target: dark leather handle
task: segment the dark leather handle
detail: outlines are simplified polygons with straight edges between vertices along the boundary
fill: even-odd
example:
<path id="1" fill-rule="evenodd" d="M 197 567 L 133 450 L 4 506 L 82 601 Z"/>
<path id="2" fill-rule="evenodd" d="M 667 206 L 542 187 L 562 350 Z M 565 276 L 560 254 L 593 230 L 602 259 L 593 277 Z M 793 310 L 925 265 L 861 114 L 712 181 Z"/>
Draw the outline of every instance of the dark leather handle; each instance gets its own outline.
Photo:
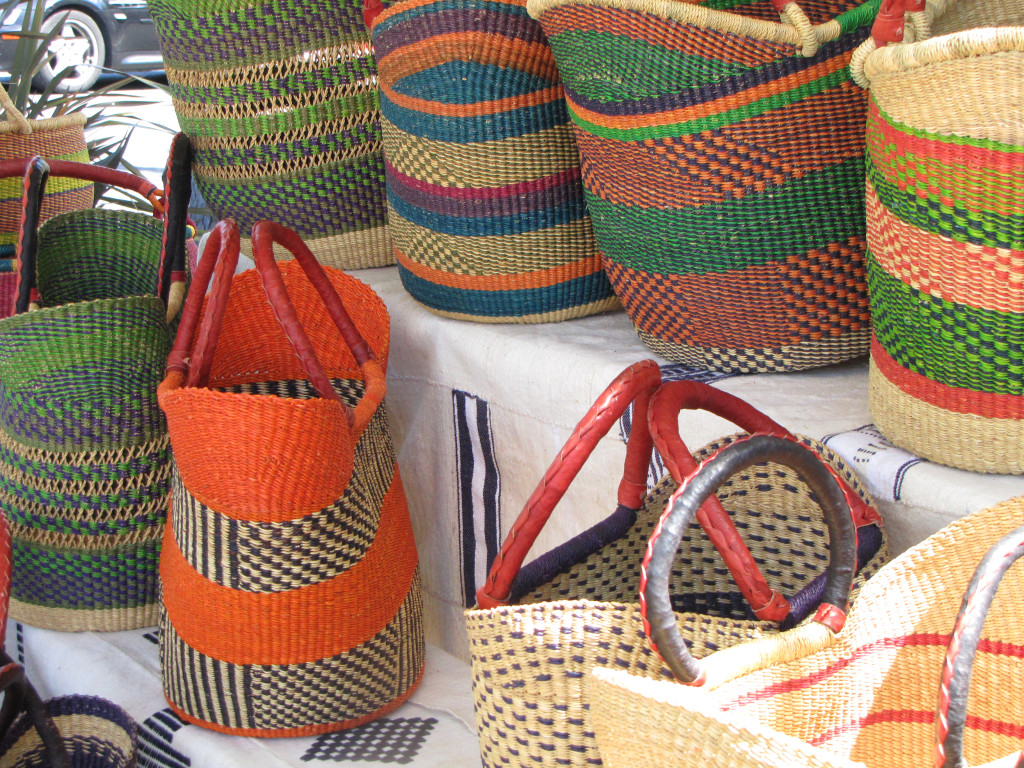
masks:
<path id="1" fill-rule="evenodd" d="M 163 219 L 164 225 L 161 262 L 158 277 L 158 295 L 167 305 L 172 283 L 185 281 L 188 228 L 188 207 L 191 197 L 191 170 L 193 155 L 191 143 L 184 132 L 178 132 L 172 141 L 164 174 L 164 182 L 166 193 L 166 211 Z"/>
<path id="2" fill-rule="evenodd" d="M 998 588 L 1007 571 L 1024 553 L 1024 525 L 1008 534 L 991 547 L 977 567 L 967 588 L 948 643 L 940 682 L 936 723 L 936 768 L 961 768 L 966 765 L 963 755 L 963 742 L 972 669 L 985 621 Z M 1024 761 L 1023 751 L 1016 765 Z"/>
<path id="3" fill-rule="evenodd" d="M 23 163 L 21 173 L 23 179 L 18 241 L 16 245 L 15 266 L 16 282 L 13 312 L 18 313 L 27 311 L 32 300 L 32 294 L 35 287 L 36 259 L 38 248 L 38 228 L 45 185 L 50 172 L 49 165 L 41 157 L 34 157 Z"/>
<path id="4" fill-rule="evenodd" d="M 659 366 L 653 360 L 645 360 L 630 366 L 609 385 L 580 421 L 518 516 L 491 567 L 486 582 L 477 592 L 477 607 L 492 608 L 506 603 L 513 583 L 521 570 L 524 559 L 558 503 L 600 440 L 632 402 L 634 406 L 632 428 L 629 439 L 623 477 L 619 487 L 619 504 L 634 509 L 639 509 L 646 497 L 647 488 L 646 481 L 653 444 L 647 427 L 647 412 L 650 400 L 661 379 Z"/>
<path id="5" fill-rule="evenodd" d="M 641 610 L 645 628 L 653 646 L 680 681 L 699 684 L 704 678 L 701 663 L 692 656 L 678 628 L 672 606 L 669 585 L 673 562 L 682 537 L 693 521 L 699 508 L 731 476 L 755 464 L 770 461 L 785 465 L 796 471 L 810 489 L 821 506 L 829 533 L 829 559 L 822 602 L 815 619 L 838 632 L 844 621 L 856 564 L 856 531 L 845 494 L 831 471 L 813 451 L 794 440 L 776 436 L 754 435 L 733 442 L 714 454 L 689 475 L 671 499 L 649 542 L 641 573 Z"/>

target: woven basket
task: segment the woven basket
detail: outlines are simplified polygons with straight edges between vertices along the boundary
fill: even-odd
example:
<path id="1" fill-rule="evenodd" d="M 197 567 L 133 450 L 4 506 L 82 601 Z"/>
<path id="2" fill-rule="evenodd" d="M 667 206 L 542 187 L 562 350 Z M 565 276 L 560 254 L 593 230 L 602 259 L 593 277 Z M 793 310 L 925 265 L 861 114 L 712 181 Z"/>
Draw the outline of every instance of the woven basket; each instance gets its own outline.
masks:
<path id="1" fill-rule="evenodd" d="M 340 271 L 321 267 L 293 231 L 269 222 L 259 223 L 253 233 L 255 268 L 232 278 L 238 257 L 238 234 L 233 221 L 222 221 L 212 232 L 189 295 L 158 399 L 167 416 L 175 463 L 171 510 L 161 557 L 164 608 L 160 638 L 163 687 L 171 706 L 183 719 L 221 732 L 254 736 L 300 736 L 359 726 L 394 709 L 410 696 L 423 675 L 425 656 L 418 558 L 383 401 L 389 338 L 388 314 L 382 301 L 367 285 Z M 296 258 L 275 267 L 273 243 L 283 244 Z M 201 308 L 215 262 L 217 271 L 209 301 Z"/>
<path id="2" fill-rule="evenodd" d="M 878 48 L 864 58 L 863 80 L 869 86 L 867 211 L 869 252 L 868 272 L 874 333 L 871 350 L 869 405 L 877 427 L 893 443 L 929 460 L 977 472 L 1024 473 L 1024 298 L 1015 285 L 1024 275 L 1024 143 L 1024 2 L 1016 0 L 963 1 L 935 20 L 932 39 Z"/>
<path id="3" fill-rule="evenodd" d="M 484 322 L 542 322 L 566 320 L 620 307 L 601 265 L 584 201 L 578 155 L 554 58 L 538 23 L 527 15 L 524 0 L 478 2 L 474 0 L 401 0 L 376 17 L 371 28 L 380 79 L 389 222 L 403 286 L 419 303 L 444 316 Z"/>
<path id="4" fill-rule="evenodd" d="M 246 234 L 259 219 L 275 220 L 299 232 L 321 263 L 343 269 L 383 266 L 395 262 L 387 229 L 376 73 L 360 3 L 349 0 L 325 3 L 320 0 L 287 0 L 267 4 L 244 0 L 151 0 L 148 5 L 156 26 L 175 111 L 182 130 L 191 138 L 195 149 L 194 176 L 203 199 L 217 219 L 233 218 Z"/>
<path id="5" fill-rule="evenodd" d="M 606 765 L 621 768 L 645 764 L 668 768 L 724 766 L 843 768 L 943 768 L 985 764 L 1015 766 L 1024 740 L 1024 678 L 1019 665 L 1024 636 L 1020 618 L 1024 568 L 1010 569 L 985 621 L 986 603 L 1004 571 L 1023 550 L 1021 523 L 1024 499 L 1014 499 L 963 518 L 898 556 L 864 586 L 836 643 L 822 651 L 739 678 L 717 689 L 697 689 L 669 682 L 655 681 L 609 669 L 595 669 L 588 689 L 591 700 L 590 721 Z M 991 546 L 1005 536 L 990 560 L 982 561 Z"/>
<path id="6" fill-rule="evenodd" d="M 669 476 L 648 493 L 646 479 L 652 441 L 646 425 L 650 397 L 661 381 L 656 363 L 647 360 L 624 371 L 585 415 L 517 519 L 477 596 L 477 607 L 466 612 L 479 740 L 484 765 L 582 765 L 601 764 L 592 733 L 585 721 L 590 700 L 582 686 L 587 672 L 595 665 L 611 665 L 650 677 L 672 677 L 648 644 L 640 610 L 641 566 L 648 541 L 677 485 Z M 675 616 L 695 655 L 727 675 L 741 663 L 727 653 L 718 664 L 716 651 L 762 638 L 745 662 L 761 653 L 781 653 L 804 642 L 821 644 L 831 641 L 831 633 L 812 621 L 782 634 L 774 622 L 758 621 L 734 583 L 726 564 L 696 522 L 686 533 L 671 575 Z M 633 422 L 617 510 L 607 519 L 520 569 L 521 564 L 552 510 L 595 445 L 632 400 Z M 778 536 L 773 513 L 797 526 L 787 512 L 822 515 L 809 490 L 797 474 L 769 464 L 774 482 L 766 482 L 762 470 L 737 474 L 718 495 L 737 527 L 745 529 L 748 544 L 761 537 L 767 550 Z M 762 566 L 774 589 L 786 594 L 798 593 L 822 573 L 828 554 L 793 541 L 793 556 Z M 833 512 L 833 520 L 845 519 L 844 545 L 835 551 L 853 551 L 854 529 L 845 499 L 842 512 Z"/>
<path id="7" fill-rule="evenodd" d="M 88 163 L 89 157 L 84 131 L 86 116 L 81 113 L 42 119 L 26 119 L 15 106 L 6 90 L 0 86 L 0 106 L 6 114 L 6 120 L 0 122 L 0 161 L 26 159 L 35 156 L 51 159 Z M 14 271 L 14 254 L 21 209 L 22 190 L 19 177 L 0 177 L 0 318 L 9 316 L 16 278 Z M 93 207 L 94 186 L 86 179 L 58 178 L 48 186 L 40 216 L 41 222 L 59 213 Z"/>
<path id="8" fill-rule="evenodd" d="M 117 630 L 156 625 L 158 597 L 157 563 L 169 489 L 170 455 L 165 425 L 155 394 L 170 347 L 172 330 L 167 317 L 172 279 L 183 280 L 184 210 L 187 205 L 188 155 L 172 150 L 173 179 L 184 178 L 185 187 L 171 180 L 170 210 L 163 221 L 141 213 L 91 209 L 57 215 L 37 229 L 28 221 L 22 239 L 16 314 L 0 321 L 0 507 L 10 522 L 15 546 L 11 614 L 16 619 L 42 628 L 66 630 Z M 90 176 L 92 167 L 61 163 L 61 173 Z M 181 225 L 177 233 L 165 229 L 173 217 Z M 138 177 L 121 173 L 134 188 Z M 151 193 L 158 212 L 163 203 Z"/>
<path id="9" fill-rule="evenodd" d="M 67 757 L 66 768 L 135 768 L 137 762 L 138 740 L 138 728 L 131 716 L 120 707 L 102 698 L 82 695 L 72 695 L 51 699 L 45 702 L 43 709 L 59 734 L 59 744 Z M 0 741 L 0 764 L 6 768 L 57 768 L 47 750 L 51 747 L 46 742 L 30 716 L 22 714 Z"/>
<path id="10" fill-rule="evenodd" d="M 580 151 L 584 189 L 605 268 L 641 339 L 661 356 L 690 366 L 737 372 L 795 370 L 839 362 L 868 352 L 870 321 L 864 271 L 863 128 L 866 98 L 849 80 L 847 64 L 853 50 L 865 38 L 879 1 L 837 0 L 785 5 L 783 24 L 766 1 L 688 3 L 657 0 L 530 0 L 528 10 L 544 27 L 561 73 Z"/>

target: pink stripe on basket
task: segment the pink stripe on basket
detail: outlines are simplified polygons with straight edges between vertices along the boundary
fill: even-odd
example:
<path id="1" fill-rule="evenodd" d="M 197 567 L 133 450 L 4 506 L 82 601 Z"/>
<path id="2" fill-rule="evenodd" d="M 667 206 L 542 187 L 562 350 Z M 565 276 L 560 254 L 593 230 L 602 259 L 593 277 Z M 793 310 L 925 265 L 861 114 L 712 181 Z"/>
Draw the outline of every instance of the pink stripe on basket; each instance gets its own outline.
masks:
<path id="1" fill-rule="evenodd" d="M 581 177 L 580 167 L 576 166 L 536 180 L 526 181 L 500 187 L 478 187 L 466 188 L 435 185 L 402 173 L 386 162 L 386 171 L 394 176 L 402 183 L 423 193 L 459 200 L 488 199 L 502 199 L 546 191 L 573 182 L 578 182 Z"/>
<path id="2" fill-rule="evenodd" d="M 858 732 L 865 727 L 886 723 L 908 723 L 932 725 L 935 721 L 936 713 L 935 708 L 925 710 L 901 709 L 880 710 L 835 727 L 809 741 L 812 746 L 820 746 L 834 739 L 851 732 Z M 1024 738 L 1024 725 L 1006 721 L 983 718 L 968 715 L 965 722 L 966 729 L 976 731 L 998 734 L 1009 738 L 1020 739 Z"/>

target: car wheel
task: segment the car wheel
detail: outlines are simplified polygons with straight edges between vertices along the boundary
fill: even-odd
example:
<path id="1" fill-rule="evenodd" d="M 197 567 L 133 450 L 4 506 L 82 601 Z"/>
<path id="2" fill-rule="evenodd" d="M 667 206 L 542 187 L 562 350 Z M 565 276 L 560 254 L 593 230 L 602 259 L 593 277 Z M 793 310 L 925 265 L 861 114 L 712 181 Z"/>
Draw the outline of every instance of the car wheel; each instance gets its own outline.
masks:
<path id="1" fill-rule="evenodd" d="M 44 88 L 67 68 L 72 68 L 71 72 L 62 77 L 55 86 L 55 90 L 63 92 L 79 92 L 91 88 L 98 80 L 105 62 L 106 46 L 103 34 L 96 21 L 84 12 L 74 10 L 57 12 L 44 20 L 42 31 L 48 33 L 63 20 L 61 31 L 54 37 L 49 46 L 50 57 L 33 78 L 33 84 L 38 88 Z"/>

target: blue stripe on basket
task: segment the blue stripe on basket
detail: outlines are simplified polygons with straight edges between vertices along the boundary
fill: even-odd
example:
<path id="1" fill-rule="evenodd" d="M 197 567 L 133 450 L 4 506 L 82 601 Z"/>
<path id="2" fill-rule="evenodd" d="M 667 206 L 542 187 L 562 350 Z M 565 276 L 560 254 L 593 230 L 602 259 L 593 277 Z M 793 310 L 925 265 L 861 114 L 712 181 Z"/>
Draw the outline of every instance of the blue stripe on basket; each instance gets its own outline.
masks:
<path id="1" fill-rule="evenodd" d="M 564 99 L 559 98 L 538 106 L 528 107 L 490 114 L 485 116 L 455 117 L 430 115 L 396 105 L 381 92 L 381 110 L 383 117 L 402 130 L 422 138 L 459 143 L 491 142 L 530 134 L 569 123 L 568 113 Z"/>
<path id="2" fill-rule="evenodd" d="M 568 199 L 557 205 L 533 211 L 527 211 L 506 216 L 484 217 L 465 217 L 444 215 L 413 206 L 388 189 L 388 201 L 400 216 L 413 223 L 436 232 L 459 236 L 511 235 L 542 230 L 580 220 L 586 216 L 588 210 L 582 197 Z"/>
<path id="3" fill-rule="evenodd" d="M 482 317 L 517 317 L 558 311 L 591 303 L 611 297 L 613 292 L 604 271 L 599 271 L 543 288 L 531 288 L 513 291 L 493 291 L 452 288 L 436 284 L 416 276 L 399 264 L 399 273 L 404 287 L 416 300 L 435 310 L 474 315 Z"/>
<path id="4" fill-rule="evenodd" d="M 530 19 L 524 5 L 516 5 L 512 3 L 502 3 L 491 0 L 441 0 L 437 2 L 409 9 L 377 22 L 372 30 L 375 51 L 378 56 L 382 55 L 378 46 L 378 38 L 397 25 L 402 25 L 416 18 L 427 22 L 422 26 L 438 35 L 447 31 L 442 23 L 432 23 L 432 17 L 445 18 L 453 14 L 444 12 L 459 11 L 504 13 L 510 16 Z M 423 39 L 428 35 L 411 35 L 407 34 L 406 42 L 413 42 Z M 541 27 L 535 22 L 537 29 Z"/>
<path id="5" fill-rule="evenodd" d="M 403 95 L 446 104 L 469 104 L 531 94 L 553 85 L 548 79 L 507 67 L 477 62 L 453 61 L 402 78 L 394 83 L 394 90 Z"/>

